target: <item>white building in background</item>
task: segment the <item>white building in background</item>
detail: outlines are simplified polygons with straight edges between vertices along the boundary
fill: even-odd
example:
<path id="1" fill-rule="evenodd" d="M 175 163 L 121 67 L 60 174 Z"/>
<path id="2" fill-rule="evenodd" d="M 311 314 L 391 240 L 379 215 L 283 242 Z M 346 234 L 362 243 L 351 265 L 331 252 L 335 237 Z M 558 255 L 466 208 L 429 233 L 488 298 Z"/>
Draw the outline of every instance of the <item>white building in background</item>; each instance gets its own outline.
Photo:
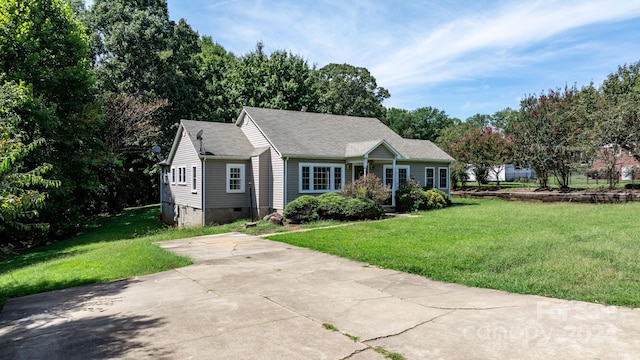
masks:
<path id="1" fill-rule="evenodd" d="M 494 168 L 495 171 L 489 171 L 487 178 L 488 181 L 512 182 L 521 179 L 529 179 L 531 180 L 536 179 L 536 174 L 534 170 L 530 168 L 526 168 L 518 167 L 512 164 L 506 164 Z M 471 182 L 477 181 L 475 176 L 473 164 L 469 166 L 466 172 L 468 181 Z M 496 179 L 496 174 L 499 176 Z"/>

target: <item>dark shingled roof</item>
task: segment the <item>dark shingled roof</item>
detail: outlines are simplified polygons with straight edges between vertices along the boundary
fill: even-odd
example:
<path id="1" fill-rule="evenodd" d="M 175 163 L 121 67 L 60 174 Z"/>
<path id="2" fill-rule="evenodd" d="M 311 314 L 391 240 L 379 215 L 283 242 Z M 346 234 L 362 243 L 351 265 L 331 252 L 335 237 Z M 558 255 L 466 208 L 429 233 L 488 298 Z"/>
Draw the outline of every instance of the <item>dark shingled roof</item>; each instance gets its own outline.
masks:
<path id="1" fill-rule="evenodd" d="M 202 155 L 228 157 L 243 157 L 247 158 L 254 154 L 255 149 L 245 136 L 241 129 L 231 123 L 211 122 L 187 120 L 181 120 L 181 123 L 188 135 L 196 151 L 200 151 L 200 141 L 196 138 L 198 130 L 203 129 L 202 142 Z"/>
<path id="2" fill-rule="evenodd" d="M 455 160 L 430 141 L 404 139 L 385 125 L 379 120 L 374 118 L 312 113 L 308 112 L 279 110 L 250 107 L 243 107 L 244 112 L 254 121 L 276 148 L 283 156 L 302 157 L 318 157 L 341 158 L 362 155 L 371 148 L 365 150 L 367 144 L 375 145 L 383 139 L 401 154 L 402 159 L 439 161 L 450 162 Z M 360 154 L 354 153 L 362 150 Z"/>

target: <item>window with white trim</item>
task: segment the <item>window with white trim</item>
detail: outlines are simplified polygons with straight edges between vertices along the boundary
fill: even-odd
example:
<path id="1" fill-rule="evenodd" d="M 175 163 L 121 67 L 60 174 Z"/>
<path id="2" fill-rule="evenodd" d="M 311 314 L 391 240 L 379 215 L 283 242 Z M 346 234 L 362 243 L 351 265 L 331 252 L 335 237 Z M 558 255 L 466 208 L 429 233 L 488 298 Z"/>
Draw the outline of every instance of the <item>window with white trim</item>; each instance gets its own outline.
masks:
<path id="1" fill-rule="evenodd" d="M 175 184 L 176 182 L 176 169 L 177 168 L 173 167 L 171 169 L 171 184 Z"/>
<path id="2" fill-rule="evenodd" d="M 431 167 L 427 167 L 426 169 L 425 167 L 425 186 L 428 190 L 429 189 L 435 188 L 435 168 Z"/>
<path id="3" fill-rule="evenodd" d="M 311 163 L 299 163 L 299 193 L 326 192 L 339 191 L 344 185 L 344 164 L 333 164 Z"/>
<path id="4" fill-rule="evenodd" d="M 226 164 L 226 193 L 245 193 L 245 164 Z"/>
<path id="5" fill-rule="evenodd" d="M 184 166 L 179 166 L 178 169 L 178 184 L 181 185 L 185 185 L 187 184 L 186 171 L 186 167 Z"/>
<path id="6" fill-rule="evenodd" d="M 399 187 L 405 184 L 410 178 L 410 165 L 396 165 L 396 171 L 398 175 L 398 185 Z M 393 171 L 393 165 L 383 165 L 383 183 L 388 186 L 393 191 L 394 176 Z"/>
<path id="7" fill-rule="evenodd" d="M 439 179 L 438 183 L 440 189 L 447 189 L 448 187 L 449 176 L 448 172 L 448 168 L 439 168 Z"/>
<path id="8" fill-rule="evenodd" d="M 192 165 L 191 172 L 191 191 L 192 193 L 196 193 L 197 191 L 197 167 L 196 165 Z"/>

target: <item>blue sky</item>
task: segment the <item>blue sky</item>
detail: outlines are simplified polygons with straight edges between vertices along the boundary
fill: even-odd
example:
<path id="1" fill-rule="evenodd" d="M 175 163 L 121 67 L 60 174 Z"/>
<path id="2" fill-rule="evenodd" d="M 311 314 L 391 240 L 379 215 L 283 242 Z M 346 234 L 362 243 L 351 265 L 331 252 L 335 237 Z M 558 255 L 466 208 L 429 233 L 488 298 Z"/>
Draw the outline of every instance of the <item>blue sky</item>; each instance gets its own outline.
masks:
<path id="1" fill-rule="evenodd" d="M 301 56 L 319 68 L 329 63 L 345 63 L 366 68 L 376 77 L 378 85 L 388 89 L 392 95 L 383 105 L 411 110 L 421 107 L 430 106 L 443 110 L 450 116 L 464 119 L 477 113 L 491 114 L 506 107 L 519 108 L 519 98 L 566 85 L 587 85 L 592 81 L 597 85 L 619 66 L 640 61 L 640 0 L 531 0 L 527 1 L 473 0 L 440 1 L 330 0 L 167 0 L 172 21 L 184 18 L 201 35 L 207 35 L 236 55 L 243 55 L 253 50 L 258 41 L 262 41 L 267 52 L 286 50 Z"/>

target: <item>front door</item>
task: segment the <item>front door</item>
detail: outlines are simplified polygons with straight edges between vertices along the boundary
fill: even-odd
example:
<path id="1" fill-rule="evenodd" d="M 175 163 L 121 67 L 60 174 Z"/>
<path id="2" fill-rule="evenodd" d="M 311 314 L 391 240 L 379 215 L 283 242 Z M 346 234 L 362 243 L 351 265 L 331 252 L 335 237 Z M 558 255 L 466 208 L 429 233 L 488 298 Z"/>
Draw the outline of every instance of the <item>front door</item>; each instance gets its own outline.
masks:
<path id="1" fill-rule="evenodd" d="M 353 181 L 360 179 L 364 174 L 364 167 L 360 165 L 356 165 L 357 166 L 354 166 L 352 182 Z"/>

